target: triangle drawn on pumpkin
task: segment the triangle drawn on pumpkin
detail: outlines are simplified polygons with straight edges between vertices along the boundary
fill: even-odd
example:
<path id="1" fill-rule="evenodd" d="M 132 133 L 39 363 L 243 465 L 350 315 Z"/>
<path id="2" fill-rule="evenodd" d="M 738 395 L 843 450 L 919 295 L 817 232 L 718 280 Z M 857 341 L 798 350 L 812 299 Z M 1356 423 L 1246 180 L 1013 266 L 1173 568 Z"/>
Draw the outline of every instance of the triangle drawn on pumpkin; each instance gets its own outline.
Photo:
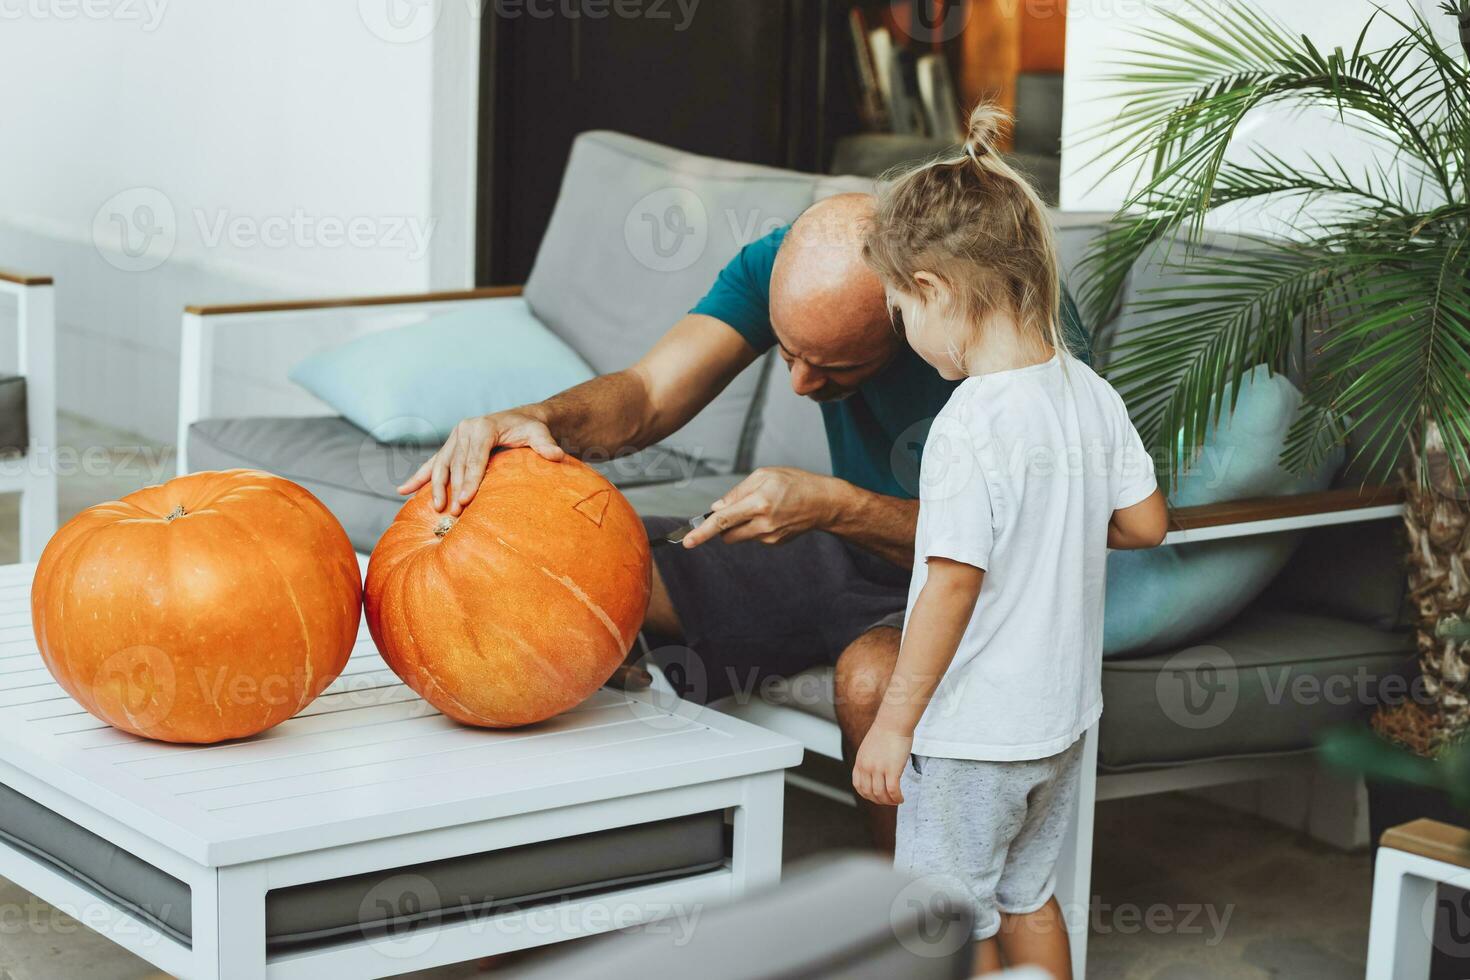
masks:
<path id="1" fill-rule="evenodd" d="M 573 508 L 579 513 L 600 528 L 610 502 L 610 490 L 602 489 L 577 503 Z"/>

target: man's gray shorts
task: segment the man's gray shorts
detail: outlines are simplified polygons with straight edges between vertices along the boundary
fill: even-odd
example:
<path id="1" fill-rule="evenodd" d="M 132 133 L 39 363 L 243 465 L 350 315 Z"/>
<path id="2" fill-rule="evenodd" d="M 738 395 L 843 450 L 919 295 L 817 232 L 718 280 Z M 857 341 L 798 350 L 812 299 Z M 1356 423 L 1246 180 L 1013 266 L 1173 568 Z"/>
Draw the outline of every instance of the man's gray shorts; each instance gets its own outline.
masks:
<path id="1" fill-rule="evenodd" d="M 1054 895 L 1057 864 L 1077 802 L 1083 738 L 1067 749 L 1045 759 L 1010 762 L 994 762 L 913 756 L 901 779 L 903 802 L 898 809 L 895 867 L 922 875 L 937 875 L 957 883 L 970 894 L 975 907 L 975 939 L 988 939 L 1000 928 L 1000 913 L 1025 914 L 1040 909 Z"/>
<path id="2" fill-rule="evenodd" d="M 683 643 L 649 635 L 655 660 L 684 698 L 704 703 L 733 693 L 754 694 L 768 676 L 789 676 L 817 666 L 834 664 L 844 649 L 865 632 L 881 625 L 901 629 L 911 572 L 829 534 L 813 531 L 776 546 L 750 542 L 728 545 L 717 539 L 690 550 L 674 545 L 654 548 L 653 556 L 684 630 Z M 681 522 L 670 518 L 646 518 L 651 533 L 665 533 Z"/>

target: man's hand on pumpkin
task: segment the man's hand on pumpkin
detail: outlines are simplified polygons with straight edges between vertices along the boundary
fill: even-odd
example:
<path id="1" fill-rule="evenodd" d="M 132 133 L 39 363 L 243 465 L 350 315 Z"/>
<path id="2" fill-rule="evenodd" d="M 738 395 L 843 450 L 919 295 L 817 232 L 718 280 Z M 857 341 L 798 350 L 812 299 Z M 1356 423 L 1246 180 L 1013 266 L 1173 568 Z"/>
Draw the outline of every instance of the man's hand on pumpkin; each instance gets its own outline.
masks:
<path id="1" fill-rule="evenodd" d="M 757 541 L 767 544 L 779 544 L 808 531 L 829 526 L 839 508 L 842 489 L 848 485 L 836 479 L 793 468 L 769 467 L 757 470 L 713 504 L 711 517 L 683 539 L 684 548 L 696 547 L 718 536 L 727 543 Z"/>
<path id="2" fill-rule="evenodd" d="M 527 409 L 513 410 L 463 420 L 455 428 L 439 451 L 422 465 L 416 473 L 397 490 L 402 495 L 411 495 L 426 485 L 432 485 L 433 507 L 457 517 L 475 496 L 485 472 L 490 455 L 495 449 L 529 447 L 548 460 L 560 461 L 567 455 L 556 442 L 546 424 Z"/>

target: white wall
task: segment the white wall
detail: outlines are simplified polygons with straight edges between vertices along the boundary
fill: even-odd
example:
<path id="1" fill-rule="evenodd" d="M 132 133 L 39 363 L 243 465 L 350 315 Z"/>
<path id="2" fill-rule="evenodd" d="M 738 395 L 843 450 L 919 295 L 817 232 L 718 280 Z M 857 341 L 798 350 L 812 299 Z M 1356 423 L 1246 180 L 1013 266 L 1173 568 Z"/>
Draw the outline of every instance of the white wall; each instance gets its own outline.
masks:
<path id="1" fill-rule="evenodd" d="M 1094 161 L 1109 139 L 1088 137 L 1100 128 L 1104 133 L 1123 105 L 1115 86 L 1100 79 L 1117 70 L 1117 60 L 1143 43 L 1131 35 L 1141 27 L 1177 31 L 1159 11 L 1188 9 L 1180 0 L 1071 0 L 1068 9 L 1068 25 L 1061 205 L 1066 210 L 1111 211 L 1122 205 L 1137 171 L 1111 173 L 1118 155 Z M 1239 136 L 1242 146 L 1253 140 L 1290 159 L 1308 149 L 1320 158 L 1335 157 L 1349 164 L 1367 159 L 1373 151 L 1361 135 L 1348 131 L 1328 113 L 1297 114 L 1265 109 L 1249 117 Z M 1256 0 L 1257 5 L 1291 28 L 1310 37 L 1322 52 L 1341 46 L 1350 52 L 1376 8 L 1371 0 Z M 1383 0 L 1386 9 L 1400 8 L 1406 16 L 1417 6 L 1433 22 L 1443 24 L 1446 39 L 1454 33 L 1454 21 L 1438 10 L 1440 0 Z M 1400 36 L 1401 29 L 1380 14 L 1367 38 L 1370 50 Z M 1259 215 L 1235 214 L 1219 222 L 1240 231 L 1271 224 Z"/>
<path id="2" fill-rule="evenodd" d="M 432 32 L 385 17 L 393 0 L 318 3 L 290 0 L 0 0 L 0 87 L 6 94 L 0 132 L 0 265 L 56 276 L 62 406 L 167 441 L 173 436 L 179 315 L 185 303 L 420 290 L 472 282 L 474 121 L 477 37 L 468 3 L 446 3 Z M 253 373 L 249 356 L 223 368 L 244 378 Z"/>

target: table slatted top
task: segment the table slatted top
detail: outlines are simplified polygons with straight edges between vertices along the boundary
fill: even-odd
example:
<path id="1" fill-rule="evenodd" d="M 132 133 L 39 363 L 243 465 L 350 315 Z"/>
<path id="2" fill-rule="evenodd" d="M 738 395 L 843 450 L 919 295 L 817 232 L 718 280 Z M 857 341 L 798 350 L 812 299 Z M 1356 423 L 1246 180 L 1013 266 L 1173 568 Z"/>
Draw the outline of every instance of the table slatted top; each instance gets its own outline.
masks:
<path id="1" fill-rule="evenodd" d="M 122 733 L 90 715 L 53 681 L 38 652 L 30 625 L 29 594 L 34 565 L 0 567 L 0 759 L 82 804 L 72 818 L 94 807 L 203 865 L 227 864 L 526 812 L 778 769 L 799 763 L 802 749 L 795 742 L 712 711 L 649 693 L 633 695 L 606 688 L 567 714 L 529 728 L 497 732 L 462 726 L 444 717 L 399 680 L 380 658 L 363 623 L 348 666 L 326 692 L 292 719 L 254 738 L 211 746 L 170 745 Z"/>

